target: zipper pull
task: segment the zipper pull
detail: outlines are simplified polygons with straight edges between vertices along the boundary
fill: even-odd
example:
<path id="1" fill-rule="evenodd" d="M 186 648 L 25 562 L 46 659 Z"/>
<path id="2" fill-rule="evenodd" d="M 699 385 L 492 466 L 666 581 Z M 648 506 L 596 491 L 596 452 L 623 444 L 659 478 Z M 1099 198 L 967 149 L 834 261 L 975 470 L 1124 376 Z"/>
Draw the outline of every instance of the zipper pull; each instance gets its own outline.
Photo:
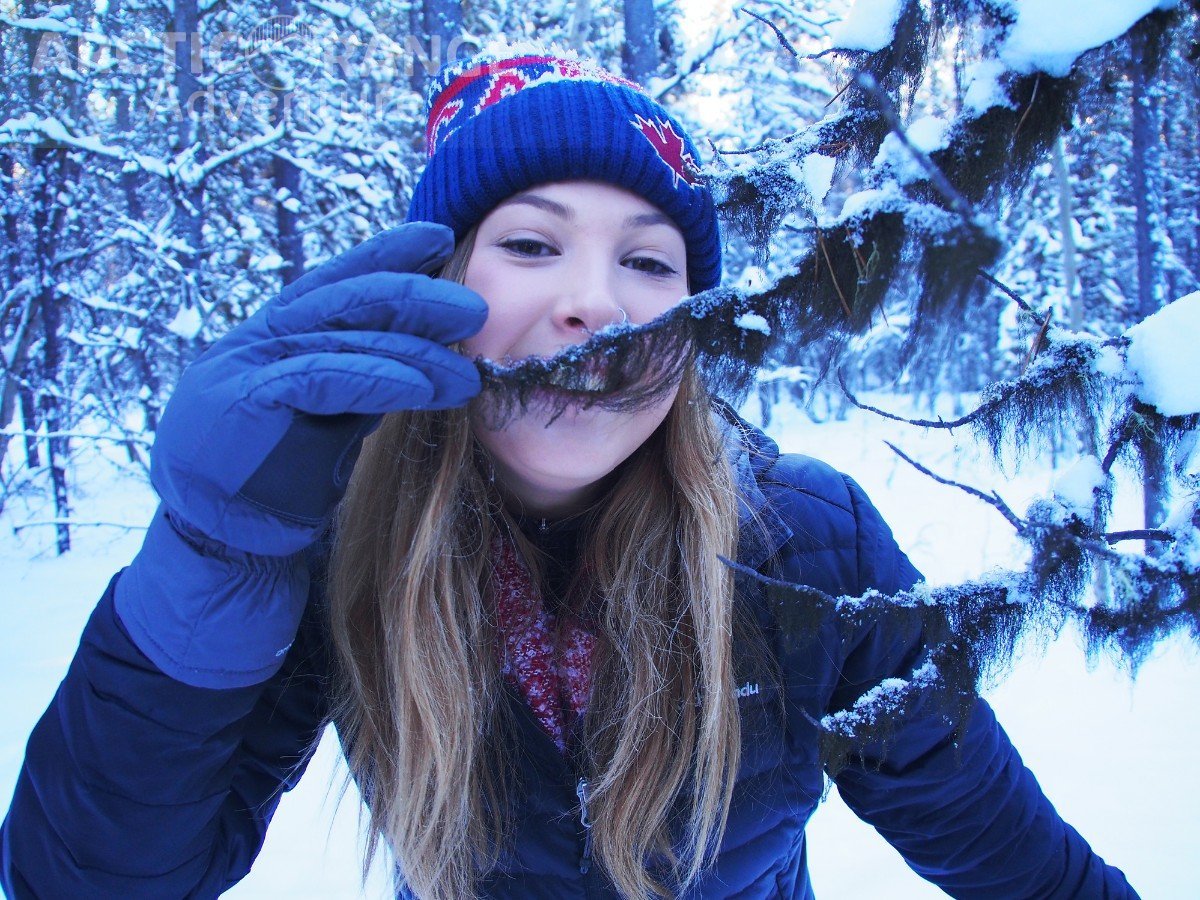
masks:
<path id="1" fill-rule="evenodd" d="M 580 805 L 580 819 L 585 832 L 584 848 L 579 868 L 581 874 L 586 874 L 590 871 L 591 861 L 592 824 L 589 817 L 588 806 L 588 782 L 586 778 L 580 778 L 576 787 L 576 792 Z"/>

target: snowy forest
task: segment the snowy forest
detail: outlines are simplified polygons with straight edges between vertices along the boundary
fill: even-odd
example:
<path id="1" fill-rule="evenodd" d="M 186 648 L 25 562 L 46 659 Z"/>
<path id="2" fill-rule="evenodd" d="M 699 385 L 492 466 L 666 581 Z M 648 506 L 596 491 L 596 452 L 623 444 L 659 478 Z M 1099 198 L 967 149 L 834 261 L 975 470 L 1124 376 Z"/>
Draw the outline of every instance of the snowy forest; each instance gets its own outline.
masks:
<path id="1" fill-rule="evenodd" d="M 886 608 L 921 618 L 941 639 L 934 666 L 822 723 L 833 767 L 857 737 L 886 727 L 914 691 L 940 689 L 953 698 L 999 679 L 1022 651 L 1073 628 L 1090 663 L 1103 656 L 1133 674 L 1164 644 L 1189 647 L 1192 680 L 1200 631 L 1200 8 L 1199 0 L 751 0 L 744 2 L 516 0 L 176 0 L 76 0 L 58 4 L 0 0 L 0 520 L 6 569 L 32 559 L 47 572 L 103 545 L 110 573 L 146 521 L 149 456 L 160 414 L 186 364 L 306 270 L 402 220 L 425 152 L 425 81 L 434 70 L 497 37 L 559 42 L 627 76 L 679 114 L 704 143 L 703 173 L 720 204 L 726 243 L 725 284 L 688 300 L 650 335 L 617 331 L 592 342 L 618 353 L 640 342 L 696 342 L 715 386 L 757 425 L 809 435 L 804 449 L 860 477 L 847 448 L 859 440 L 890 441 L 866 465 L 915 477 L 903 502 L 931 506 L 929 521 L 957 515 L 935 498 L 959 493 L 1020 545 L 973 570 L 952 570 L 902 597 L 834 598 L 776 585 L 779 607 L 802 621 L 834 603 L 847 618 Z M 13 608 L 29 597 L 5 575 L 0 620 L 27 635 Z M 519 386 L 550 376 L 537 368 L 492 374 Z M 871 490 L 905 547 L 905 520 L 888 513 L 882 487 Z M 4 735 L 3 765 L 21 754 L 20 735 Z M 1032 467 L 1048 479 L 1026 492 L 1021 473 Z M 35 693 L 60 676 L 49 670 L 29 677 Z M 581 360 L 568 354 L 557 364 L 569 374 Z M 921 455 L 943 437 L 954 449 Z M 1175 879 L 1200 879 L 1195 863 Z"/>

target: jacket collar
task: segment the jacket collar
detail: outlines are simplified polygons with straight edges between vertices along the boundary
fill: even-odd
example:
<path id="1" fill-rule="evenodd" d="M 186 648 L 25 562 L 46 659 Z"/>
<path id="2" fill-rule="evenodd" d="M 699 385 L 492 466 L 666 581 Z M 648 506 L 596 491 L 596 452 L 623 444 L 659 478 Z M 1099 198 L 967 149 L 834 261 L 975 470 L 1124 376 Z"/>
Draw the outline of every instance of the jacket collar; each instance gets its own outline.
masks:
<path id="1" fill-rule="evenodd" d="M 772 439 L 740 417 L 726 402 L 718 400 L 715 405 L 738 490 L 739 516 L 738 563 L 756 569 L 780 549 L 792 536 L 792 532 L 765 496 L 761 484 L 779 457 L 779 447 Z"/>

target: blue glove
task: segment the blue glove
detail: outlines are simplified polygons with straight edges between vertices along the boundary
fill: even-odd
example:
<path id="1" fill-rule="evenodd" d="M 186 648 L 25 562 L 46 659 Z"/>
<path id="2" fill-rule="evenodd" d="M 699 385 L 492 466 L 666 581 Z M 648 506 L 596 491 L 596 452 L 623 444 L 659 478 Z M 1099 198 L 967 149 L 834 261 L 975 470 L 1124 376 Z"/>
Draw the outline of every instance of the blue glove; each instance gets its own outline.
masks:
<path id="1" fill-rule="evenodd" d="M 376 426 L 380 413 L 411 409 L 439 409 L 463 405 L 481 389 L 478 374 L 472 362 L 444 346 L 475 334 L 485 322 L 487 307 L 478 295 L 455 283 L 426 277 L 445 263 L 453 249 L 453 232 L 441 225 L 414 222 L 383 233 L 299 279 L 272 302 L 216 343 L 184 372 L 160 424 L 152 457 L 151 481 L 171 513 L 213 541 L 255 554 L 288 555 L 318 539 L 344 490 L 363 437 Z"/>
<path id="2" fill-rule="evenodd" d="M 382 233 L 304 276 L 210 348 L 185 371 L 164 414 L 152 454 L 151 481 L 163 500 L 137 557 L 121 575 L 115 591 L 115 611 L 139 649 L 166 674 L 191 685 L 214 688 L 237 687 L 263 682 L 279 668 L 296 632 L 308 595 L 310 572 L 301 551 L 320 538 L 345 487 L 363 439 L 385 412 L 408 409 L 439 409 L 463 405 L 481 389 L 474 363 L 445 346 L 476 333 L 488 313 L 482 298 L 459 284 L 427 277 L 446 262 L 453 250 L 453 234 L 442 225 L 413 223 Z"/>

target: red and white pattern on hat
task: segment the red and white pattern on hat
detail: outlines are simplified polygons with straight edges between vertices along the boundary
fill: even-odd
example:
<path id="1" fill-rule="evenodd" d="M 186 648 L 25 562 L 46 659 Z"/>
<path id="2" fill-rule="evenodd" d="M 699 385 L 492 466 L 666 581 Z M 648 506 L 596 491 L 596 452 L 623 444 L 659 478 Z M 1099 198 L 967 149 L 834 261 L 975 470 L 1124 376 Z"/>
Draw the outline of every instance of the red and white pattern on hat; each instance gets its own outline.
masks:
<path id="1" fill-rule="evenodd" d="M 451 70 L 447 81 L 432 99 L 426 134 L 426 151 L 431 156 L 455 128 L 446 126 L 463 111 L 465 97 L 472 100 L 469 115 L 473 115 L 527 88 L 564 80 L 595 81 L 618 84 L 644 94 L 642 87 L 586 61 L 545 55 L 525 55 L 514 58 L 479 62 L 478 57 L 460 71 Z"/>
<path id="2" fill-rule="evenodd" d="M 490 79 L 472 113 L 477 114 L 505 98 L 514 95 L 530 83 L 529 78 L 518 69 L 511 69 L 496 74 Z"/>
<path id="3" fill-rule="evenodd" d="M 555 65 L 560 76 L 570 79 L 601 81 L 624 86 L 643 94 L 645 90 L 637 83 L 616 75 L 594 64 L 579 59 L 545 58 L 545 62 Z"/>
<path id="4" fill-rule="evenodd" d="M 431 117 L 428 123 L 426 145 L 426 153 L 431 154 L 436 146 L 443 141 L 454 129 L 449 125 L 463 106 L 463 101 L 456 100 L 446 103 L 439 111 L 436 118 Z"/>
<path id="5" fill-rule="evenodd" d="M 673 187 L 678 190 L 680 180 L 684 181 L 689 187 L 699 187 L 703 183 L 693 155 L 687 151 L 683 137 L 676 132 L 672 123 L 668 120 L 657 117 L 650 119 L 637 115 L 629 123 L 641 132 L 654 149 L 659 157 L 674 173 Z"/>
<path id="6" fill-rule="evenodd" d="M 512 541 L 498 534 L 492 542 L 494 596 L 499 636 L 498 648 L 502 673 L 519 688 L 541 726 L 562 753 L 566 754 L 568 733 L 564 702 L 577 720 L 586 711 L 591 685 L 592 658 L 596 637 L 574 616 L 565 616 L 560 620 L 545 610 L 540 593 Z"/>

